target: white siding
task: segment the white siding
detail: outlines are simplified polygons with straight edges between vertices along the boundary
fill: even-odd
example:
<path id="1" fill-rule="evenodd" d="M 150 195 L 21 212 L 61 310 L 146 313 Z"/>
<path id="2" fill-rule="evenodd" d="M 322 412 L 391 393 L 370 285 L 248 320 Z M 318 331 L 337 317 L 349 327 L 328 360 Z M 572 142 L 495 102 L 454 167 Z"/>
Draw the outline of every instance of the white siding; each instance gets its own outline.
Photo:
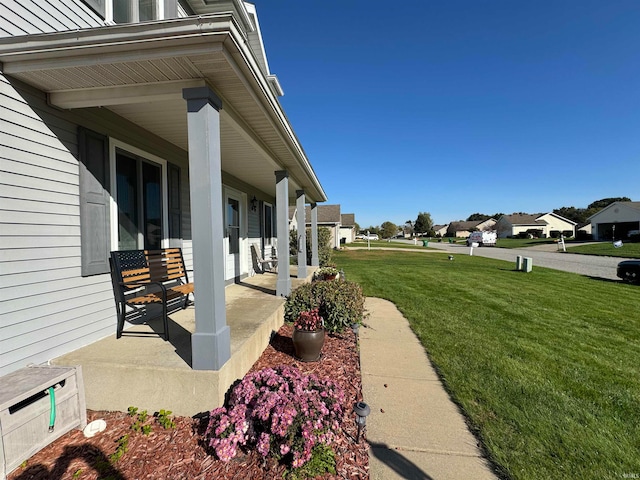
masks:
<path id="1" fill-rule="evenodd" d="M 0 5 L 0 37 L 13 36 L 90 28 L 104 25 L 104 21 L 80 0 L 1 0 Z"/>
<path id="2" fill-rule="evenodd" d="M 115 334 L 115 304 L 109 275 L 81 277 L 79 190 L 79 166 L 76 158 L 78 125 L 82 124 L 166 159 L 181 167 L 184 252 L 186 263 L 192 267 L 189 209 L 187 153 L 155 137 L 103 109 L 66 112 L 53 109 L 46 104 L 45 95 L 29 87 L 11 81 L 0 74 L 0 376 L 32 363 L 39 364 L 109 335 Z"/>

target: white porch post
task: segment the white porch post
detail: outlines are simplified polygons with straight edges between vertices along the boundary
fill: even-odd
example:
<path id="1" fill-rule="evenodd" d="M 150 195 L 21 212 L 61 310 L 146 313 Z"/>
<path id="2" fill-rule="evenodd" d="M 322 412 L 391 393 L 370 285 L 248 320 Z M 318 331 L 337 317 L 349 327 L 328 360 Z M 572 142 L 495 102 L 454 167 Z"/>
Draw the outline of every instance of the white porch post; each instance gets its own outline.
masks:
<path id="1" fill-rule="evenodd" d="M 306 211 L 305 207 L 306 199 L 304 190 L 296 190 L 296 199 L 298 234 L 298 267 L 297 278 L 306 278 L 307 274 L 307 259 L 306 236 Z"/>
<path id="2" fill-rule="evenodd" d="M 276 208 L 277 222 L 278 268 L 278 273 L 276 291 L 276 296 L 288 296 L 291 292 L 291 284 L 289 262 L 290 264 L 289 243 L 289 224 L 288 220 L 289 214 L 288 209 L 289 205 L 288 192 L 288 177 L 289 175 L 287 171 L 276 171 Z"/>
<path id="3" fill-rule="evenodd" d="M 310 208 L 311 212 L 311 242 L 312 252 L 311 265 L 317 267 L 319 266 L 318 243 L 318 219 L 317 203 L 312 203 Z"/>
<path id="4" fill-rule="evenodd" d="M 183 89 L 183 97 L 187 102 L 191 213 L 191 223 L 193 247 L 194 281 L 197 285 L 197 291 L 195 303 L 195 332 L 192 336 L 192 369 L 197 370 L 219 370 L 230 357 L 230 330 L 226 323 L 224 270 L 225 270 L 221 166 L 220 129 L 220 118 L 219 111 L 222 107 L 222 102 L 207 86 Z"/>

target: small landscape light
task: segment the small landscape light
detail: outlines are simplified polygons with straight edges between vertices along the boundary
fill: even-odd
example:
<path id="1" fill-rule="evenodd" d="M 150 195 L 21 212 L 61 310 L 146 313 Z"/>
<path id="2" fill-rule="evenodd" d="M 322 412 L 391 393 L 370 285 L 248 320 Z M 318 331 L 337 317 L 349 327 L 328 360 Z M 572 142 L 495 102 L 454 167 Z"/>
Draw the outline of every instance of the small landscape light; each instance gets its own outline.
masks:
<path id="1" fill-rule="evenodd" d="M 356 443 L 358 442 L 362 431 L 366 424 L 366 418 L 370 413 L 370 407 L 364 402 L 357 402 L 354 406 L 354 411 L 356 415 L 357 432 Z"/>
<path id="2" fill-rule="evenodd" d="M 454 260 L 454 259 L 453 255 L 449 255 L 448 258 L 450 261 Z"/>

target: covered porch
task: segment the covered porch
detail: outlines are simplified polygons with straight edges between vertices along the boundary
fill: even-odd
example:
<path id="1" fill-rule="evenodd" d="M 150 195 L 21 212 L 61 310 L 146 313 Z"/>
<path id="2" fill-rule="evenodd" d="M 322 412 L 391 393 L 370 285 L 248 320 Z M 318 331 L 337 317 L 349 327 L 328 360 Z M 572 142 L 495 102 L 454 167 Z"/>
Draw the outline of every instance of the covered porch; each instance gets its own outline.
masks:
<path id="1" fill-rule="evenodd" d="M 282 92 L 264 57 L 255 11 L 243 2 L 223 2 L 210 13 L 191 17 L 11 38 L 0 41 L 0 61 L 5 75 L 45 93 L 48 105 L 74 114 L 80 126 L 78 146 L 81 282 L 97 282 L 103 294 L 108 290 L 108 251 L 146 248 L 148 225 L 158 227 L 161 247 L 182 247 L 188 268 L 193 267 L 196 307 L 172 318 L 171 344 L 151 338 L 103 339 L 52 360 L 56 363 L 83 365 L 89 408 L 125 409 L 132 404 L 146 409 L 163 408 L 179 413 L 193 413 L 220 404 L 228 386 L 247 371 L 282 318 L 278 312 L 294 284 L 308 278 L 317 264 L 317 203 L 327 201 L 326 195 L 277 98 Z M 145 208 L 135 206 L 141 220 L 130 230 L 137 245 L 124 247 L 120 238 L 131 218 L 125 211 L 128 184 L 120 185 L 126 169 L 137 172 L 154 161 L 156 197 L 151 209 L 161 220 L 144 218 Z M 301 212 L 300 223 L 305 224 L 304 205 L 311 204 L 312 228 L 311 268 L 307 268 L 307 255 L 298 255 L 298 269 L 289 268 L 288 206 L 295 202 Z M 249 246 L 265 239 L 278 248 L 278 275 L 249 277 Z M 109 123 L 126 122 L 132 129 L 119 137 L 111 135 Z M 265 216 L 260 207 L 269 204 L 269 232 L 265 235 Z M 307 247 L 304 229 L 298 239 L 299 252 Z M 143 187 L 136 185 L 132 198 L 143 198 Z M 253 347 L 253 333 L 243 338 L 243 331 L 261 331 Z M 246 297 L 243 301 L 233 302 L 238 288 Z M 190 399 L 196 402 L 184 409 L 177 404 Z M 229 3 L 247 11 L 240 15 Z M 80 339 L 89 343 L 98 333 Z M 252 282 L 270 281 L 268 288 Z M 163 149 L 155 147 L 156 140 L 162 140 Z"/>
<path id="2" fill-rule="evenodd" d="M 252 276 L 226 288 L 226 316 L 231 338 L 231 358 L 218 370 L 193 370 L 192 365 L 191 335 L 195 330 L 195 312 L 193 306 L 171 313 L 169 321 L 171 340 L 167 341 L 156 335 L 134 335 L 133 331 L 151 332 L 163 329 L 159 318 L 144 325 L 137 325 L 119 339 L 113 335 L 53 360 L 54 365 L 81 365 L 83 374 L 87 407 L 93 410 L 126 411 L 130 405 L 152 412 L 162 409 L 170 410 L 177 415 L 191 416 L 221 406 L 228 389 L 237 379 L 242 378 L 264 351 L 273 335 L 282 325 L 285 299 L 275 295 L 277 275 L 267 273 Z M 297 278 L 297 267 L 291 267 L 292 288 L 310 280 L 316 268 L 308 268 L 308 278 Z"/>

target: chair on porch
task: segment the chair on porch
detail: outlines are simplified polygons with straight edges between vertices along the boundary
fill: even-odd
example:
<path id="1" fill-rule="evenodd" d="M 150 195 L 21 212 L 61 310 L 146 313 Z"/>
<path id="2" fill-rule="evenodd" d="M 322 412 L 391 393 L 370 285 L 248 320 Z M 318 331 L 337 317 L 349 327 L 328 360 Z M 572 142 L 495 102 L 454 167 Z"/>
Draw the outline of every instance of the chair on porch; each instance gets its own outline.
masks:
<path id="1" fill-rule="evenodd" d="M 256 244 L 252 244 L 251 247 L 253 266 L 254 264 L 254 271 L 259 269 L 261 273 L 277 271 L 277 258 L 273 257 L 267 260 L 263 259 L 259 246 Z"/>

